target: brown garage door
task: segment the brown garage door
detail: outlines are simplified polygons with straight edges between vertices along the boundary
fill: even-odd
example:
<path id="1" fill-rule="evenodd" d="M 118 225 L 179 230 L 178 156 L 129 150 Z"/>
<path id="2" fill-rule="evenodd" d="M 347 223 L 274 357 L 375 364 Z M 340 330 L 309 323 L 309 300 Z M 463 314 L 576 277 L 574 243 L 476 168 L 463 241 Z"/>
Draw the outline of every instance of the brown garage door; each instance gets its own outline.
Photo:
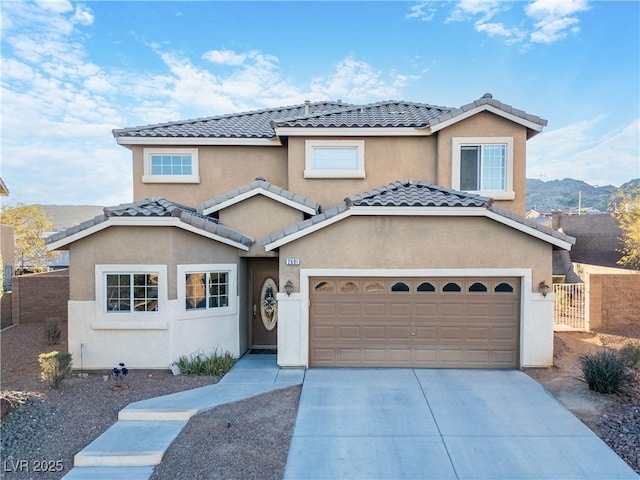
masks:
<path id="1" fill-rule="evenodd" d="M 519 326 L 520 282 L 517 278 L 312 278 L 310 282 L 310 366 L 387 366 L 410 367 L 518 368 L 519 350 Z"/>

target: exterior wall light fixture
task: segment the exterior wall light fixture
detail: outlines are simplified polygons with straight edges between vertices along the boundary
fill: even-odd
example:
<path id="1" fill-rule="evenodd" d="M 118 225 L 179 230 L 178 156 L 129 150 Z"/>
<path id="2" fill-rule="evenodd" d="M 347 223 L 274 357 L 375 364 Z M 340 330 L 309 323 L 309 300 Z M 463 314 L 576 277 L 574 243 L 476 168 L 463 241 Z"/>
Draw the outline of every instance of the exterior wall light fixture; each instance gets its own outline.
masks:
<path id="1" fill-rule="evenodd" d="M 288 280 L 285 285 L 284 288 L 287 295 L 288 296 L 290 296 L 293 291 L 294 287 L 294 286 L 291 280 Z"/>
<path id="2" fill-rule="evenodd" d="M 548 286 L 544 280 L 539 283 L 538 288 L 543 297 L 546 297 L 548 293 L 550 288 L 549 285 Z"/>

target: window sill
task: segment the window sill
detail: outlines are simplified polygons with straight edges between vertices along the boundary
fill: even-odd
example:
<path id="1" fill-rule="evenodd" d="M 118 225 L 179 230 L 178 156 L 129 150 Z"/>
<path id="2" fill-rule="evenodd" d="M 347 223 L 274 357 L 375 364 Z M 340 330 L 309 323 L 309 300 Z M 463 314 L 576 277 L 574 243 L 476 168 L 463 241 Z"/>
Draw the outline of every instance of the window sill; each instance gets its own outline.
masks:
<path id="1" fill-rule="evenodd" d="M 190 175 L 192 176 L 184 175 L 185 176 L 177 175 L 143 175 L 142 180 L 143 183 L 200 183 L 200 177 L 196 175 Z"/>
<path id="2" fill-rule="evenodd" d="M 95 330 L 168 330 L 168 322 L 163 320 L 161 321 L 155 320 L 151 321 L 137 320 L 106 320 L 104 321 L 96 321 L 91 323 L 91 328 Z"/>
<path id="3" fill-rule="evenodd" d="M 304 178 L 362 178 L 360 179 L 366 178 L 365 171 L 363 170 L 304 170 Z"/>
<path id="4" fill-rule="evenodd" d="M 201 319 L 205 319 L 215 317 L 232 316 L 236 314 L 235 310 L 231 308 L 225 308 L 223 309 L 206 309 L 194 311 L 183 311 L 180 319 L 179 317 L 179 321 L 184 321 Z"/>
<path id="5" fill-rule="evenodd" d="M 478 195 L 490 198 L 494 200 L 515 200 L 515 192 L 511 191 L 512 192 L 502 191 L 466 191 L 469 193 Z"/>

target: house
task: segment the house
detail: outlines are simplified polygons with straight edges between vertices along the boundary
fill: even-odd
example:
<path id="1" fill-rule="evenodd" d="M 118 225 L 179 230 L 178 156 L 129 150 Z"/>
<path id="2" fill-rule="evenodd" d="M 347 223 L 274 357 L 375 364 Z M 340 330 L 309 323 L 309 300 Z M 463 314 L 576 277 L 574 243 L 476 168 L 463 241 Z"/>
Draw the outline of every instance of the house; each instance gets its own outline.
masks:
<path id="1" fill-rule="evenodd" d="M 506 368 L 552 365 L 553 350 L 553 295 L 540 285 L 551 285 L 553 251 L 570 249 L 574 239 L 524 218 L 526 141 L 543 130 L 547 121 L 486 96 L 459 108 L 395 101 L 358 105 L 329 101 L 115 130 L 115 141 L 132 152 L 134 202 L 104 209 L 103 214 L 48 238 L 49 248 L 70 252 L 69 346 L 77 368 L 109 368 L 121 361 L 138 368 L 165 368 L 183 354 L 228 351 L 237 356 L 262 349 L 276 349 L 280 367 L 359 366 Z"/>

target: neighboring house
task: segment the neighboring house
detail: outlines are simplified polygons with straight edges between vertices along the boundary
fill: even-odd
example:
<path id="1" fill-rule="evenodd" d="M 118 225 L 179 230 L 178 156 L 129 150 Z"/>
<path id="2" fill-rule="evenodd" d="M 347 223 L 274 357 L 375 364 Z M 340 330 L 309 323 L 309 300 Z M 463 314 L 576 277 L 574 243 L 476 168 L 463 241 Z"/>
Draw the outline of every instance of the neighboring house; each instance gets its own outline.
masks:
<path id="1" fill-rule="evenodd" d="M 574 239 L 524 218 L 526 141 L 541 131 L 547 122 L 487 96 L 457 109 L 394 100 L 366 105 L 321 102 L 113 131 L 116 141 L 133 152 L 134 203 L 105 208 L 104 214 L 48 238 L 49 248 L 70 250 L 69 347 L 78 368 L 109 368 L 121 361 L 138 368 L 165 368 L 179 357 L 196 351 L 241 354 L 251 349 L 276 349 L 280 366 L 525 367 L 553 364 L 553 294 L 543 296 L 539 284 L 551 285 L 553 251 L 570 249 Z"/>
<path id="2" fill-rule="evenodd" d="M 618 263 L 622 256 L 623 244 L 621 240 L 623 232 L 616 218 L 608 213 L 594 213 L 587 215 L 568 215 L 559 213 L 553 215 L 551 227 L 575 238 L 575 244 L 572 249 L 570 255 L 572 262 L 606 267 L 621 268 L 632 268 Z"/>

